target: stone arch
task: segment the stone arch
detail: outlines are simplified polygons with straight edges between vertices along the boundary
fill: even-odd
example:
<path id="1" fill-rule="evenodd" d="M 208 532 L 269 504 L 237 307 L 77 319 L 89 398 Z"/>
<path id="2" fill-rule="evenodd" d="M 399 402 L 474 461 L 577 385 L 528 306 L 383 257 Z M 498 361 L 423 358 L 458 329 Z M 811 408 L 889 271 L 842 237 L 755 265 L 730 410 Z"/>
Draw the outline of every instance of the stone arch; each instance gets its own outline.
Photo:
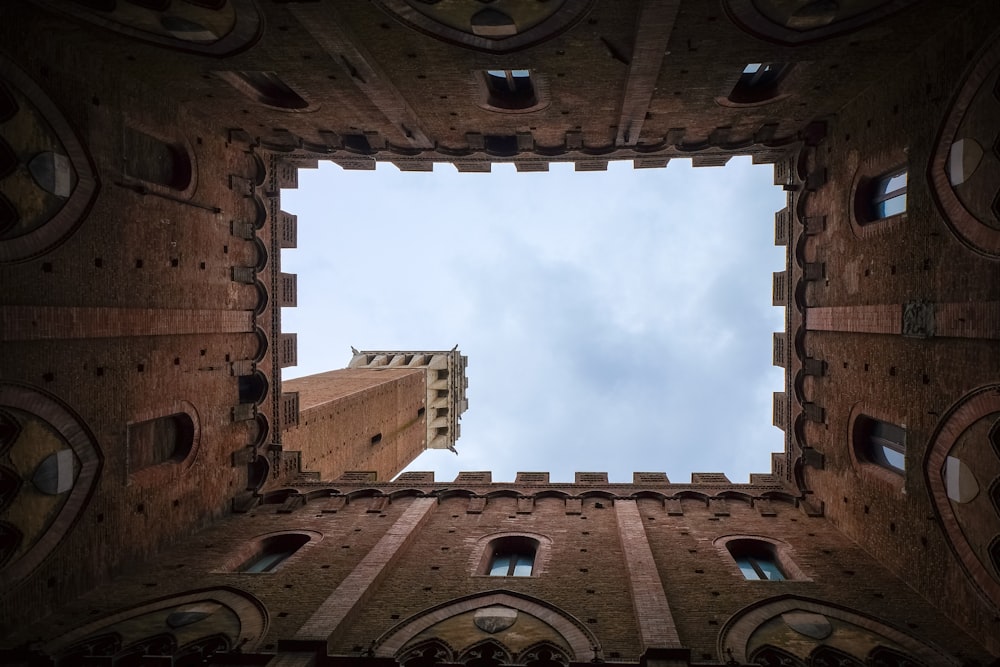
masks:
<path id="1" fill-rule="evenodd" d="M 819 600 L 790 595 L 766 599 L 747 606 L 728 619 L 719 634 L 717 650 L 719 655 L 726 655 L 742 663 L 748 662 L 768 643 L 761 640 L 767 636 L 772 644 L 784 634 L 795 640 L 790 642 L 778 641 L 789 650 L 803 652 L 792 656 L 803 664 L 811 651 L 821 644 L 842 650 L 862 662 L 869 653 L 881 646 L 912 657 L 923 664 L 944 667 L 958 667 L 961 662 L 937 647 L 896 628 L 885 621 Z M 850 648 L 859 649 L 856 642 L 849 647 L 838 643 L 844 630 L 863 635 L 870 646 L 859 656 Z"/>
<path id="2" fill-rule="evenodd" d="M 287 548 L 290 553 L 268 572 L 278 571 L 289 564 L 300 559 L 303 554 L 313 547 L 323 539 L 323 534 L 317 531 L 307 530 L 283 530 L 258 535 L 241 543 L 237 548 L 233 550 L 216 572 L 235 573 L 243 572 L 243 566 L 255 556 L 273 547 L 282 548 Z"/>
<path id="3" fill-rule="evenodd" d="M 929 169 L 929 178 L 932 195 L 951 231 L 961 242 L 975 252 L 996 259 L 1000 259 L 1000 190 L 988 174 L 992 170 L 980 168 L 983 163 L 991 162 L 995 170 L 1000 157 L 995 147 L 1000 140 L 995 123 L 969 123 L 979 118 L 993 118 L 1000 100 L 993 94 L 1000 82 L 1000 40 L 994 32 L 989 50 L 980 57 L 963 83 L 939 131 Z"/>
<path id="4" fill-rule="evenodd" d="M 200 450 L 201 439 L 200 416 L 194 405 L 185 400 L 179 400 L 158 410 L 140 413 L 128 424 L 126 458 L 129 471 L 134 481 L 146 483 L 165 480 L 165 475 L 172 476 L 178 471 L 186 470 L 193 464 Z M 171 450 L 158 452 L 139 450 L 165 449 Z M 166 442 L 164 438 L 172 438 L 172 442 Z M 168 432 L 164 433 L 163 427 L 167 427 Z"/>
<path id="5" fill-rule="evenodd" d="M 268 394 L 269 384 L 265 375 L 261 371 L 257 370 L 251 374 L 238 376 L 238 382 L 239 402 L 242 404 L 260 404 Z"/>
<path id="6" fill-rule="evenodd" d="M 522 17 L 520 3 L 511 3 L 499 8 L 466 3 L 467 7 L 455 12 L 454 5 L 442 8 L 427 2 L 408 2 L 404 0 L 376 0 L 375 4 L 406 26 L 435 38 L 461 47 L 494 53 L 507 53 L 523 49 L 553 38 L 570 28 L 587 14 L 594 0 L 566 0 L 561 3 L 555 3 L 539 12 L 536 7 Z"/>
<path id="7" fill-rule="evenodd" d="M 995 422 L 987 425 L 1000 410 L 1000 385 L 995 384 L 982 387 L 963 396 L 943 415 L 930 440 L 925 457 L 923 471 L 935 510 L 950 548 L 972 582 L 996 607 L 1000 607 L 1000 568 L 994 568 L 989 558 L 990 548 L 985 542 L 974 544 L 962 527 L 957 514 L 965 505 L 955 503 L 949 498 L 947 478 L 948 460 L 953 450 L 967 431 L 980 424 L 986 440 L 996 431 Z M 980 494 L 979 503 L 991 503 L 990 494 Z M 982 442 L 982 449 L 989 449 L 987 442 Z M 987 534 L 987 541 L 993 535 Z"/>
<path id="8" fill-rule="evenodd" d="M 564 649 L 570 653 L 569 658 L 582 662 L 592 657 L 603 658 L 599 640 L 577 619 L 557 607 L 523 594 L 500 590 L 496 590 L 460 598 L 425 610 L 396 625 L 377 639 L 374 645 L 375 657 L 393 658 L 405 651 L 410 641 L 439 622 L 470 612 L 491 607 L 505 607 L 538 619 L 551 627 L 565 645 Z M 465 647 L 457 647 L 455 651 L 464 651 Z"/>
<path id="9" fill-rule="evenodd" d="M 735 575 L 739 569 L 733 559 L 742 547 L 749 545 L 760 545 L 766 547 L 771 553 L 782 571 L 785 579 L 799 581 L 811 581 L 810 577 L 800 568 L 794 557 L 794 551 L 788 543 L 782 540 L 769 536 L 753 534 L 731 534 L 715 539 L 714 545 L 723 559 L 732 565 L 731 569 Z"/>
<path id="10" fill-rule="evenodd" d="M 67 120 L 55 104 L 27 74 L 0 56 L 0 123 L 7 125 L 18 124 L 21 129 L 4 135 L 12 144 L 0 139 L 6 158 L 0 158 L 6 165 L 5 173 L 0 179 L 0 262 L 19 262 L 47 253 L 65 241 L 86 217 L 99 189 L 97 174 L 87 151 Z M 33 205 L 24 211 L 23 202 L 9 198 L 4 194 L 5 184 L 17 181 L 38 196 L 32 197 Z"/>
<path id="11" fill-rule="evenodd" d="M 825 39 L 843 33 L 853 31 L 882 19 L 912 4 L 915 0 L 871 0 L 855 3 L 849 12 L 840 9 L 837 3 L 815 0 L 792 7 L 787 3 L 776 2 L 772 0 L 724 0 L 725 11 L 732 22 L 748 33 L 767 40 L 783 44 L 801 44 Z"/>
<path id="12" fill-rule="evenodd" d="M 254 596 L 229 586 L 192 591 L 169 597 L 152 600 L 80 626 L 44 644 L 43 650 L 48 655 L 59 659 L 88 645 L 92 654 L 96 650 L 102 655 L 112 655 L 151 637 L 133 626 L 129 621 L 147 620 L 162 620 L 163 634 L 172 636 L 179 647 L 178 653 L 188 653 L 203 642 L 224 633 L 230 647 L 252 652 L 263 637 L 267 627 L 267 615 L 263 606 Z"/>
<path id="13" fill-rule="evenodd" d="M 858 440 L 859 427 L 860 423 L 866 420 L 876 420 L 896 425 L 905 431 L 905 420 L 901 414 L 888 413 L 883 409 L 877 409 L 873 406 L 864 402 L 858 402 L 852 406 L 847 423 L 847 429 L 844 435 L 844 442 L 848 443 L 848 450 L 853 468 L 861 478 L 874 482 L 891 490 L 900 491 L 904 488 L 905 476 L 877 463 L 864 451 L 863 443 Z"/>
<path id="14" fill-rule="evenodd" d="M 261 18 L 252 0 L 231 0 L 220 2 L 201 2 L 173 3 L 168 12 L 165 6 L 153 3 L 117 2 L 113 0 L 87 0 L 83 2 L 60 2 L 56 0 L 32 0 L 45 8 L 132 38 L 172 49 L 218 57 L 231 55 L 250 47 L 260 38 L 263 26 Z"/>
<path id="15" fill-rule="evenodd" d="M 47 453 L 42 460 L 19 459 L 21 466 L 30 464 L 34 471 L 30 484 L 22 484 L 19 492 L 0 513 L 0 517 L 6 525 L 4 542 L 10 542 L 9 536 L 20 536 L 17 547 L 7 553 L 6 562 L 0 566 L 0 588 L 9 588 L 26 577 L 60 544 L 76 522 L 91 496 L 103 462 L 96 440 L 82 419 L 67 406 L 47 393 L 25 385 L 0 383 L 0 405 L 15 418 L 23 416 L 18 430 L 4 455 L 10 463 L 19 439 L 33 436 L 25 431 L 29 423 L 37 424 L 50 446 L 37 457 Z M 24 516 L 29 507 L 44 507 L 48 520 L 37 529 L 26 533 L 18 524 L 17 517 Z M 29 472 L 18 468 L 17 473 L 23 477 Z M 40 448 L 34 445 L 31 452 L 37 452 Z"/>

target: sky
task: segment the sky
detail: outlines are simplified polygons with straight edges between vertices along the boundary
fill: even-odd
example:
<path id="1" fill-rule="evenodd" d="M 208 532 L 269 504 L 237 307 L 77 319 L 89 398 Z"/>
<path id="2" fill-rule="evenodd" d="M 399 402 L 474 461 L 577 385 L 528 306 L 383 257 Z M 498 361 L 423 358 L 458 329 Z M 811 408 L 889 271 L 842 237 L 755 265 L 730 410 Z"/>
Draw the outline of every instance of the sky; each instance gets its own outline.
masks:
<path id="1" fill-rule="evenodd" d="M 747 482 L 751 472 L 770 472 L 770 453 L 783 449 L 783 433 L 771 424 L 772 392 L 783 390 L 783 370 L 772 366 L 772 332 L 784 330 L 784 308 L 771 306 L 772 273 L 784 269 L 784 248 L 774 246 L 774 212 L 785 206 L 784 192 L 774 186 L 771 165 L 752 166 L 749 158 L 734 158 L 726 167 L 692 168 L 688 159 L 672 160 L 665 169 L 633 169 L 631 162 L 611 162 L 607 172 L 574 172 L 572 164 L 552 164 L 548 173 L 517 173 L 512 165 L 495 164 L 491 174 L 459 173 L 450 164 L 436 164 L 432 173 L 403 173 L 387 163 L 372 171 L 347 171 L 325 161 L 317 170 L 299 170 L 299 189 L 282 191 L 282 209 L 298 216 L 298 248 L 282 251 L 282 271 L 298 274 L 297 308 L 283 308 L 283 331 L 298 333 L 298 367 L 283 369 L 284 380 L 347 366 L 352 345 L 362 350 L 449 350 L 456 344 L 468 358 L 468 410 L 462 417 L 457 456 L 447 450 L 425 451 L 406 470 L 434 470 L 438 481 L 452 481 L 459 471 L 492 470 L 494 481 L 513 481 L 517 471 L 548 471 L 552 482 L 572 482 L 575 472 L 607 472 L 611 482 L 630 482 L 634 471 L 666 472 L 672 482 L 687 482 L 692 472 L 725 472 L 734 483 Z"/>

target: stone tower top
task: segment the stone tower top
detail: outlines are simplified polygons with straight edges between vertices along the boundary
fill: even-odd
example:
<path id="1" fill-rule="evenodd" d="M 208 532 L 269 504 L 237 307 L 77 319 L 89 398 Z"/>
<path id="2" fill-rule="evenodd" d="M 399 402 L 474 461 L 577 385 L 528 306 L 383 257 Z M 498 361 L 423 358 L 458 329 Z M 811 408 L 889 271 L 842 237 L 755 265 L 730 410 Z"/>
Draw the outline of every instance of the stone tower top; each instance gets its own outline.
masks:
<path id="1" fill-rule="evenodd" d="M 468 381 L 466 374 L 467 357 L 461 354 L 456 345 L 451 351 L 359 351 L 352 348 L 353 355 L 348 368 L 393 368 L 426 369 L 427 398 L 426 402 L 427 448 L 455 450 L 454 446 L 461 433 L 459 420 L 468 407 L 466 392 Z"/>

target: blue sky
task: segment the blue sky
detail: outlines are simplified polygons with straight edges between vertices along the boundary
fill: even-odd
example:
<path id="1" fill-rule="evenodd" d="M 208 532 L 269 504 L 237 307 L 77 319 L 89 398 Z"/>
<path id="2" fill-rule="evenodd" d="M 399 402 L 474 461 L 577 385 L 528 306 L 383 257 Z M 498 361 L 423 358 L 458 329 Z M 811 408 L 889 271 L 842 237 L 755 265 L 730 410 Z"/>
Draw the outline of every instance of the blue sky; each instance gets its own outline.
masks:
<path id="1" fill-rule="evenodd" d="M 298 332 L 299 366 L 283 371 L 286 379 L 347 366 L 351 344 L 360 349 L 449 349 L 457 343 L 469 359 L 469 409 L 463 417 L 457 456 L 446 450 L 423 453 L 408 469 L 435 471 L 438 481 L 450 481 L 461 470 L 491 470 L 495 481 L 512 481 L 517 471 L 550 471 L 552 481 L 572 481 L 574 471 L 607 471 L 612 481 L 631 481 L 632 471 L 664 471 L 672 481 L 686 482 L 691 472 L 726 472 L 733 482 L 747 482 L 749 473 L 770 471 L 770 452 L 783 449 L 782 433 L 771 425 L 772 392 L 783 390 L 782 369 L 771 367 L 771 335 L 784 328 L 784 309 L 771 307 L 771 275 L 784 266 L 784 249 L 773 246 L 773 213 L 784 206 L 784 192 L 773 186 L 771 166 L 751 166 L 749 158 L 736 158 L 723 168 L 691 168 L 688 160 L 673 160 L 666 169 L 633 170 L 630 162 L 611 163 L 606 173 L 575 173 L 571 165 L 553 164 L 549 173 L 516 173 L 512 165 L 494 165 L 492 174 L 461 174 L 448 164 L 435 165 L 434 173 L 403 173 L 384 163 L 374 172 L 347 172 L 330 163 L 299 173 L 299 189 L 283 191 L 283 209 L 298 215 L 298 248 L 282 251 L 282 270 L 298 274 L 298 307 L 283 309 L 283 330 Z"/>

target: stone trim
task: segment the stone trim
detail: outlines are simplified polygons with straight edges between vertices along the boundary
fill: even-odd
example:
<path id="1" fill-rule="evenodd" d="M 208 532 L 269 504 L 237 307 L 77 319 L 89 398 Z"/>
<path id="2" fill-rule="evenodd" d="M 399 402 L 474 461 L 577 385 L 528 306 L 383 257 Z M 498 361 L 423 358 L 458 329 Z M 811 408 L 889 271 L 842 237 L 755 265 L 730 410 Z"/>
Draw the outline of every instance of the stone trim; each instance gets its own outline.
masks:
<path id="1" fill-rule="evenodd" d="M 0 340 L 39 340 L 197 334 L 228 333 L 247 333 L 256 331 L 250 310 L 199 310 L 175 309 L 94 307 L 21 306 L 0 306 Z"/>

